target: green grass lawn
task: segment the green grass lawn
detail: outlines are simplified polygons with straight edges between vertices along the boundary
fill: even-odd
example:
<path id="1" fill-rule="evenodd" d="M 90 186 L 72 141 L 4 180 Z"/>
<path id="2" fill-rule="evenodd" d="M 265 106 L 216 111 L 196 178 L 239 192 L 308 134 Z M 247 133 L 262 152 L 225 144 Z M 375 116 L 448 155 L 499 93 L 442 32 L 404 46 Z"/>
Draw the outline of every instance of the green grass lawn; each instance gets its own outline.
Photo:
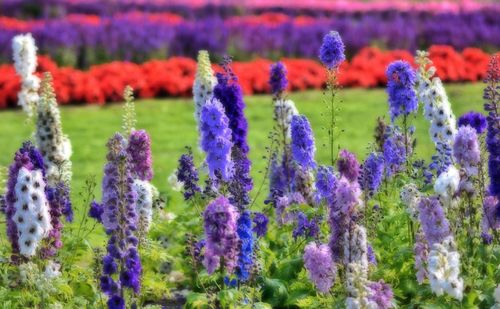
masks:
<path id="1" fill-rule="evenodd" d="M 163 192 L 173 196 L 172 201 L 180 201 L 180 194 L 172 194 L 166 180 L 168 176 L 176 167 L 178 157 L 183 153 L 185 146 L 192 146 L 199 160 L 197 141 L 197 133 L 193 116 L 193 106 L 190 99 L 155 99 L 137 101 L 136 106 L 138 122 L 136 127 L 145 129 L 151 134 L 155 176 L 153 182 Z M 70 137 L 73 147 L 73 195 L 82 190 L 86 178 L 95 175 L 99 188 L 105 161 L 106 141 L 115 132 L 121 130 L 122 111 L 120 104 L 101 106 L 69 106 L 61 108 L 64 131 Z M 344 131 L 338 141 L 342 147 L 355 152 L 362 158 L 366 155 L 367 148 L 373 140 L 373 130 L 378 116 L 385 116 L 388 120 L 385 89 L 346 89 L 341 91 L 341 112 L 338 126 Z M 266 162 L 262 157 L 269 142 L 267 136 L 273 125 L 271 97 L 267 95 L 245 97 L 247 105 L 246 113 L 249 123 L 249 142 L 251 149 L 250 156 L 253 162 L 253 174 L 258 185 L 263 177 L 258 171 L 263 170 Z M 0 166 L 9 166 L 15 152 L 23 141 L 30 138 L 33 127 L 20 110 L 0 112 Z M 295 102 L 300 112 L 309 117 L 316 135 L 317 145 L 317 160 L 321 163 L 327 163 L 329 159 L 329 151 L 323 145 L 326 141 L 327 133 L 323 128 L 327 119 L 321 114 L 325 112 L 321 91 L 307 91 L 290 94 L 290 98 Z M 446 86 L 456 117 L 469 110 L 482 110 L 482 84 L 454 84 Z M 429 159 L 434 150 L 427 133 L 428 125 L 420 111 L 412 122 L 416 125 L 417 147 L 418 156 Z M 81 207 L 77 200 L 76 207 Z"/>

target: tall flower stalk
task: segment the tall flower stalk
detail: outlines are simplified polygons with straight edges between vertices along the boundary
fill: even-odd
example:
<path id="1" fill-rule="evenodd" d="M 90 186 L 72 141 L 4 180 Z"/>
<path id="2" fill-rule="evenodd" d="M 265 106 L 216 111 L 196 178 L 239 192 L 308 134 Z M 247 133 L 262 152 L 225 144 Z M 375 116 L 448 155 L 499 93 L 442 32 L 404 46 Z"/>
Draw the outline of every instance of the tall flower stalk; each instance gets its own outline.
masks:
<path id="1" fill-rule="evenodd" d="M 209 54 L 206 50 L 199 50 L 197 58 L 197 66 L 195 78 L 193 86 L 193 97 L 195 109 L 195 113 L 194 116 L 199 128 L 200 128 L 200 123 L 201 111 L 206 102 L 213 96 L 213 92 L 214 88 L 217 84 L 217 80 L 212 69 Z"/>
<path id="2" fill-rule="evenodd" d="M 21 89 L 18 95 L 18 105 L 22 107 L 25 112 L 30 116 L 33 114 L 39 99 L 38 90 L 40 86 L 40 79 L 34 74 L 37 66 L 37 48 L 31 33 L 17 35 L 13 38 L 12 43 L 14 66 L 18 75 L 21 79 Z"/>
<path id="3" fill-rule="evenodd" d="M 332 31 L 324 36 L 319 52 L 319 58 L 320 60 L 326 68 L 327 72 L 327 90 L 329 93 L 329 98 L 326 98 L 327 108 L 330 113 L 328 132 L 329 146 L 330 150 L 331 164 L 333 166 L 336 159 L 334 152 L 335 133 L 339 108 L 335 103 L 336 96 L 339 87 L 338 82 L 338 73 L 340 65 L 345 59 L 345 46 L 338 32 Z"/>

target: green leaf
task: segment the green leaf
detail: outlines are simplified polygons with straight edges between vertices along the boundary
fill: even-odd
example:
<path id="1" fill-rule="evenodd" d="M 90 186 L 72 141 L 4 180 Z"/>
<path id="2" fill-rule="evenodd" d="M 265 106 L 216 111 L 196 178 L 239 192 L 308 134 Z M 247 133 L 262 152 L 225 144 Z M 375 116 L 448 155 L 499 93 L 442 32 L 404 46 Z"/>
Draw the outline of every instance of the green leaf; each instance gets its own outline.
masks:
<path id="1" fill-rule="evenodd" d="M 262 300 L 270 304 L 274 307 L 278 307 L 284 305 L 288 297 L 288 293 L 287 289 L 281 280 L 277 279 L 272 279 L 266 278 L 264 281 L 264 285 L 262 291 Z"/>

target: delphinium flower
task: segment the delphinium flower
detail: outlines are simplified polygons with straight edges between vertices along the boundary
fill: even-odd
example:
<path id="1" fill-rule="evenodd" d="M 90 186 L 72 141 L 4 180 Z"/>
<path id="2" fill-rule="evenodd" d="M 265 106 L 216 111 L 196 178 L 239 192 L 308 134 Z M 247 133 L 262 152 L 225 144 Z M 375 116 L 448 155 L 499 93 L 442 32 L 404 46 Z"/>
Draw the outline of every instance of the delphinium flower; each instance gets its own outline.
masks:
<path id="1" fill-rule="evenodd" d="M 252 221 L 250 213 L 247 209 L 241 213 L 241 214 L 237 221 L 237 232 L 240 243 L 238 253 L 238 265 L 236 270 L 236 274 L 239 280 L 243 281 L 247 281 L 249 278 L 253 263 L 254 236 L 252 229 Z"/>
<path id="2" fill-rule="evenodd" d="M 18 75 L 21 77 L 21 89 L 18 95 L 18 105 L 22 107 L 24 111 L 31 115 L 39 99 L 38 92 L 40 84 L 40 80 L 34 73 L 37 66 L 37 48 L 31 33 L 17 35 L 13 38 L 12 43 L 14 66 Z"/>
<path id="3" fill-rule="evenodd" d="M 362 189 L 368 197 L 372 197 L 378 190 L 381 184 L 383 179 L 384 169 L 384 160 L 383 156 L 377 153 L 372 152 L 368 156 L 364 162 L 361 167 L 361 172 L 359 178 L 359 182 Z"/>
<path id="4" fill-rule="evenodd" d="M 186 153 L 182 154 L 178 161 L 178 167 L 175 174 L 176 176 L 176 181 L 180 182 L 182 186 L 183 190 L 184 199 L 187 201 L 194 197 L 197 192 L 201 192 L 201 188 L 197 185 L 199 180 L 198 171 L 195 166 L 192 152 L 190 148 L 188 148 Z"/>
<path id="5" fill-rule="evenodd" d="M 292 233 L 293 238 L 296 239 L 302 236 L 306 238 L 313 237 L 317 237 L 319 233 L 319 223 L 318 225 L 319 218 L 315 217 L 308 219 L 307 215 L 302 212 L 298 212 L 296 216 L 296 225 Z"/>
<path id="6" fill-rule="evenodd" d="M 406 207 L 406 211 L 412 219 L 418 219 L 418 206 L 422 195 L 414 183 L 408 183 L 403 186 L 400 192 L 400 196 L 401 200 Z"/>
<path id="7" fill-rule="evenodd" d="M 127 141 L 121 134 L 117 133 L 107 142 L 108 151 L 102 184 L 102 213 L 100 219 L 109 238 L 107 246 L 107 253 L 103 258 L 103 273 L 100 279 L 101 290 L 108 296 L 108 308 L 124 308 L 126 300 L 124 294 L 126 289 L 131 289 L 135 295 L 140 292 L 140 280 L 142 269 L 139 254 L 137 249 L 138 241 L 136 234 L 138 219 L 135 205 L 137 198 L 133 186 L 132 168 L 127 150 Z"/>
<path id="8" fill-rule="evenodd" d="M 423 232 L 420 231 L 416 234 L 414 248 L 415 261 L 414 268 L 416 272 L 416 276 L 418 284 L 422 284 L 426 278 L 428 278 L 427 264 L 429 249 L 429 247 L 424 235 Z"/>
<path id="9" fill-rule="evenodd" d="M 291 134 L 291 122 L 294 115 L 300 115 L 293 101 L 289 99 L 279 99 L 274 101 L 274 120 L 276 121 L 279 133 L 280 141 L 284 149 L 282 150 L 285 151 L 288 146 L 290 142 Z"/>
<path id="10" fill-rule="evenodd" d="M 364 227 L 357 224 L 353 224 L 344 232 L 343 249 L 344 265 L 349 265 L 347 264 L 354 263 L 359 264 L 364 272 L 368 273 L 368 253 L 367 238 L 366 231 Z"/>
<path id="11" fill-rule="evenodd" d="M 496 233 L 497 230 L 500 230 L 500 219 L 495 215 L 496 207 L 498 201 L 496 197 L 492 196 L 486 196 L 483 203 L 482 224 L 481 222 L 482 231 L 481 235 L 484 242 L 488 244 L 492 242 L 493 238 L 492 233 Z"/>
<path id="12" fill-rule="evenodd" d="M 130 157 L 131 164 L 131 168 L 132 176 L 136 179 L 149 182 L 153 177 L 152 161 L 151 148 L 151 142 L 150 138 L 148 134 L 145 130 L 132 130 L 128 139 L 127 151 Z"/>
<path id="13" fill-rule="evenodd" d="M 419 204 L 419 218 L 421 225 L 422 230 L 424 233 L 426 241 L 429 243 L 429 247 L 436 243 L 441 243 L 446 237 L 450 235 L 450 226 L 448 221 L 445 216 L 444 211 L 438 199 L 434 197 L 429 198 L 425 197 L 421 197 Z"/>
<path id="14" fill-rule="evenodd" d="M 374 137 L 378 152 L 383 152 L 384 146 L 385 141 L 387 137 L 387 131 L 388 127 L 383 118 L 378 116 L 377 121 L 377 125 L 375 128 Z"/>
<path id="15" fill-rule="evenodd" d="M 415 113 L 418 108 L 418 102 L 414 87 L 416 79 L 415 72 L 408 62 L 399 60 L 391 63 L 386 70 L 386 76 L 388 81 L 387 86 L 387 92 L 389 96 L 389 102 L 391 121 L 394 122 L 396 118 L 401 116 L 406 117 L 411 113 Z"/>
<path id="16" fill-rule="evenodd" d="M 475 130 L 477 134 L 481 134 L 486 130 L 487 126 L 487 124 L 486 117 L 482 114 L 478 112 L 472 111 L 470 111 L 466 113 L 459 117 L 458 122 L 458 126 L 460 127 L 469 125 L 470 126 L 475 129 Z"/>
<path id="17" fill-rule="evenodd" d="M 206 161 L 209 172 L 209 176 L 214 179 L 221 177 L 224 181 L 229 181 L 233 175 L 233 162 L 231 159 L 231 149 L 233 145 L 231 138 L 231 131 L 229 128 L 229 120 L 225 113 L 224 108 L 220 102 L 215 98 L 211 98 L 202 108 L 200 123 L 201 137 L 201 147 L 207 156 Z"/>
<path id="18" fill-rule="evenodd" d="M 324 65 L 330 70 L 338 67 L 345 59 L 345 53 L 344 55 L 345 48 L 344 44 L 338 32 L 334 31 L 330 31 L 327 35 L 324 36 L 320 49 L 319 54 L 319 58 Z"/>
<path id="19" fill-rule="evenodd" d="M 307 270 L 309 279 L 315 286 L 318 291 L 322 293 L 328 293 L 334 282 L 336 274 L 336 267 L 331 255 L 330 248 L 325 244 L 316 245 L 316 242 L 312 242 L 305 246 L 303 259 L 304 261 L 304 266 Z"/>
<path id="20" fill-rule="evenodd" d="M 316 166 L 315 160 L 314 158 L 316 150 L 314 138 L 312 130 L 310 124 L 308 120 L 305 116 L 301 115 L 296 115 L 292 117 L 291 126 L 291 133 L 292 137 L 291 142 L 291 149 L 293 158 L 295 161 L 301 168 L 306 170 L 315 168 Z"/>
<path id="21" fill-rule="evenodd" d="M 69 186 L 71 179 L 71 163 L 70 159 L 72 152 L 71 143 L 68 137 L 64 135 L 62 129 L 61 118 L 52 84 L 52 78 L 50 73 L 45 73 L 41 86 L 41 96 L 36 108 L 37 113 L 36 130 L 35 136 L 37 146 L 44 158 L 44 162 L 47 172 L 47 178 L 49 185 L 54 186 L 59 182 L 63 182 Z"/>
<path id="22" fill-rule="evenodd" d="M 139 238 L 144 238 L 148 231 L 151 225 L 153 218 L 153 203 L 154 195 L 152 186 L 149 182 L 139 179 L 135 179 L 132 188 L 135 193 L 136 197 L 136 201 L 135 201 L 138 218 L 137 229 Z"/>
<path id="23" fill-rule="evenodd" d="M 263 237 L 267 233 L 269 220 L 267 216 L 263 213 L 259 212 L 255 212 L 253 215 L 253 220 L 252 218 L 253 226 L 252 230 L 255 233 L 257 237 Z"/>
<path id="24" fill-rule="evenodd" d="M 472 195 L 475 191 L 473 181 L 473 177 L 478 174 L 478 166 L 480 162 L 480 148 L 477 134 L 475 129 L 468 125 L 459 127 L 455 140 L 453 148 L 453 154 L 456 161 L 461 167 L 460 190 Z"/>
<path id="25" fill-rule="evenodd" d="M 65 215 L 67 221 L 71 222 L 73 218 L 73 213 L 71 205 L 69 187 L 64 182 L 60 182 L 54 187 L 47 187 L 45 191 L 50 208 L 50 223 L 52 227 L 47 238 L 46 245 L 41 250 L 41 257 L 50 257 L 55 255 L 58 249 L 62 248 L 62 243 L 61 239 L 62 235 L 63 224 L 61 220 L 62 215 Z"/>
<path id="26" fill-rule="evenodd" d="M 129 136 L 135 128 L 137 122 L 135 108 L 134 96 L 134 92 L 133 88 L 128 84 L 124 89 L 123 94 L 124 102 L 123 106 L 122 127 L 123 133 L 124 131 L 125 136 Z"/>
<path id="27" fill-rule="evenodd" d="M 275 208 L 275 216 L 278 223 L 280 225 L 287 223 L 293 220 L 293 215 L 287 209 L 292 205 L 296 205 L 303 204 L 306 202 L 303 196 L 298 192 L 293 192 L 281 196 L 277 198 Z"/>
<path id="28" fill-rule="evenodd" d="M 432 291 L 439 296 L 445 293 L 461 301 L 463 297 L 464 284 L 463 280 L 460 276 L 460 254 L 456 251 L 456 247 L 452 236 L 448 236 L 440 243 L 433 244 L 429 253 L 428 260 L 428 271 L 429 279 Z"/>
<path id="29" fill-rule="evenodd" d="M 377 304 L 369 299 L 369 291 L 368 287 L 369 283 L 366 271 L 360 264 L 356 263 L 351 263 L 346 266 L 346 288 L 348 296 L 345 301 L 345 305 L 347 309 L 367 308 L 378 308 Z"/>
<path id="30" fill-rule="evenodd" d="M 431 167 L 436 170 L 438 175 L 447 169 L 448 166 L 452 164 L 452 147 L 456 130 L 456 121 L 443 85 L 439 77 L 433 77 L 436 71 L 429 58 L 429 54 L 424 51 L 417 51 L 416 62 L 419 66 L 417 75 L 418 81 L 418 89 L 417 93 L 420 101 L 424 104 L 424 116 L 429 120 L 431 125 L 429 133 L 435 145 L 437 153 L 433 157 L 433 161 Z"/>
<path id="31" fill-rule="evenodd" d="M 45 190 L 46 183 L 45 176 L 45 171 L 41 154 L 30 142 L 25 142 L 21 149 L 16 152 L 14 160 L 9 169 L 9 175 L 5 200 L 6 204 L 6 217 L 7 235 L 12 246 L 12 260 L 16 263 L 20 261 L 20 255 L 28 258 L 35 255 L 42 239 L 47 237 L 51 229 L 50 207 L 47 200 Z"/>
<path id="32" fill-rule="evenodd" d="M 360 195 L 361 197 L 361 191 L 357 182 L 350 182 L 345 177 L 341 177 L 337 183 L 334 196 L 335 196 L 334 202 L 330 205 L 329 214 L 329 223 L 331 232 L 329 245 L 332 251 L 333 258 L 337 262 L 342 261 L 343 254 L 343 241 L 345 232 L 356 218 L 356 207 L 361 204 Z"/>
<path id="33" fill-rule="evenodd" d="M 391 308 L 394 306 L 392 302 L 393 300 L 393 292 L 390 286 L 382 280 L 375 282 L 370 282 L 368 285 L 368 298 L 371 302 L 376 304 L 378 309 L 384 309 Z"/>
<path id="34" fill-rule="evenodd" d="M 269 83 L 274 99 L 281 99 L 284 91 L 285 91 L 288 84 L 288 81 L 286 76 L 287 72 L 285 65 L 281 62 L 278 61 L 270 66 L 270 70 Z"/>
<path id="35" fill-rule="evenodd" d="M 250 198 L 249 193 L 253 187 L 253 183 L 252 179 L 250 175 L 250 161 L 245 153 L 240 148 L 234 147 L 232 151 L 232 159 L 234 163 L 234 175 L 228 186 L 229 196 L 231 203 L 236 206 L 240 210 L 245 209 L 250 203 Z"/>
<path id="36" fill-rule="evenodd" d="M 346 178 L 350 181 L 357 181 L 359 176 L 360 171 L 360 167 L 355 155 L 344 148 L 340 153 L 337 161 L 337 165 L 338 171 L 340 175 Z"/>
<path id="37" fill-rule="evenodd" d="M 460 184 L 460 174 L 458 170 L 454 165 L 450 165 L 444 172 L 442 172 L 436 180 L 434 186 L 434 190 L 439 196 L 444 206 L 448 207 L 453 205 L 457 202 L 456 197 Z"/>
<path id="38" fill-rule="evenodd" d="M 488 112 L 487 121 L 487 127 L 486 144 L 489 154 L 488 167 L 488 171 L 490 178 L 489 194 L 496 197 L 500 200 L 500 92 L 499 88 L 500 80 L 500 56 L 494 55 L 491 59 L 489 65 L 486 80 L 486 87 L 483 93 L 483 97 L 485 101 L 484 108 Z M 497 205 L 497 216 L 500 217 L 500 201 Z"/>
<path id="39" fill-rule="evenodd" d="M 335 186 L 336 186 L 337 178 L 334 172 L 333 167 L 321 165 L 317 170 L 315 186 L 316 190 L 316 202 L 320 203 L 325 200 L 329 205 L 333 202 Z"/>
<path id="40" fill-rule="evenodd" d="M 404 170 L 405 166 L 404 164 L 408 155 L 406 151 L 403 134 L 395 127 L 390 127 L 388 131 L 387 137 L 384 143 L 383 149 L 383 153 L 385 165 L 385 172 L 388 177 L 390 177 Z"/>
<path id="41" fill-rule="evenodd" d="M 201 111 L 203 106 L 213 95 L 213 90 L 216 84 L 217 84 L 217 80 L 212 69 L 210 60 L 208 52 L 204 50 L 200 50 L 198 53 L 197 62 L 197 68 L 194 82 L 193 87 L 193 98 L 195 105 L 195 119 L 200 128 L 199 121 L 200 123 Z"/>
<path id="42" fill-rule="evenodd" d="M 237 264 L 238 256 L 237 257 L 238 246 L 237 223 L 239 215 L 235 207 L 231 205 L 228 199 L 223 196 L 219 196 L 208 205 L 205 210 L 203 215 L 204 219 L 204 226 L 206 243 L 205 248 L 205 253 L 203 263 L 210 275 L 221 266 L 229 273 L 232 273 Z M 223 260 L 224 265 L 220 265 Z"/>

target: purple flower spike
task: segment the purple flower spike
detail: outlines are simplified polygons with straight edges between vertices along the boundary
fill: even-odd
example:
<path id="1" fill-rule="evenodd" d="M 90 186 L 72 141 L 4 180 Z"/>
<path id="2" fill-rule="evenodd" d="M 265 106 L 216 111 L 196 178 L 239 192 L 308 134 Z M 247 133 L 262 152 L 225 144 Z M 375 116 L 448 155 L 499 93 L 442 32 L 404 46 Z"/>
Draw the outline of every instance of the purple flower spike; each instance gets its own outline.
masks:
<path id="1" fill-rule="evenodd" d="M 312 130 L 310 124 L 308 120 L 305 116 L 301 115 L 296 115 L 292 117 L 291 126 L 291 144 L 292 156 L 295 161 L 302 169 L 306 170 L 310 169 L 315 168 L 316 164 L 314 158 L 316 149 Z"/>
<path id="2" fill-rule="evenodd" d="M 332 31 L 324 36 L 322 44 L 320 48 L 319 54 L 319 58 L 322 63 L 329 69 L 333 69 L 338 67 L 345 59 L 345 53 L 344 55 L 345 48 L 344 44 L 338 32 Z"/>
<path id="3" fill-rule="evenodd" d="M 360 167 L 355 155 L 347 150 L 343 149 L 340 153 L 337 162 L 337 167 L 340 174 L 347 179 L 352 182 L 357 180 L 359 176 L 360 171 Z"/>
<path id="4" fill-rule="evenodd" d="M 388 81 L 387 88 L 387 92 L 389 96 L 389 103 L 391 119 L 393 121 L 401 115 L 408 115 L 417 111 L 418 107 L 418 101 L 414 87 L 416 79 L 416 74 L 410 64 L 404 61 L 395 61 L 390 64 L 387 69 L 386 74 Z"/>
<path id="5" fill-rule="evenodd" d="M 134 130 L 130 135 L 127 150 L 128 154 L 130 155 L 133 175 L 135 179 L 136 178 L 145 181 L 150 181 L 153 177 L 152 162 L 151 147 L 151 143 L 150 138 L 148 134 L 145 130 Z"/>
<path id="6" fill-rule="evenodd" d="M 286 76 L 287 72 L 285 65 L 281 62 L 276 62 L 270 66 L 270 73 L 269 84 L 271 88 L 271 93 L 276 97 L 280 97 L 285 90 L 288 84 L 288 81 Z"/>
<path id="7" fill-rule="evenodd" d="M 462 115 L 458 120 L 458 126 L 460 127 L 469 125 L 470 126 L 475 129 L 477 134 L 481 134 L 486 130 L 487 126 L 487 124 L 486 117 L 482 114 L 478 112 L 471 111 Z"/>

